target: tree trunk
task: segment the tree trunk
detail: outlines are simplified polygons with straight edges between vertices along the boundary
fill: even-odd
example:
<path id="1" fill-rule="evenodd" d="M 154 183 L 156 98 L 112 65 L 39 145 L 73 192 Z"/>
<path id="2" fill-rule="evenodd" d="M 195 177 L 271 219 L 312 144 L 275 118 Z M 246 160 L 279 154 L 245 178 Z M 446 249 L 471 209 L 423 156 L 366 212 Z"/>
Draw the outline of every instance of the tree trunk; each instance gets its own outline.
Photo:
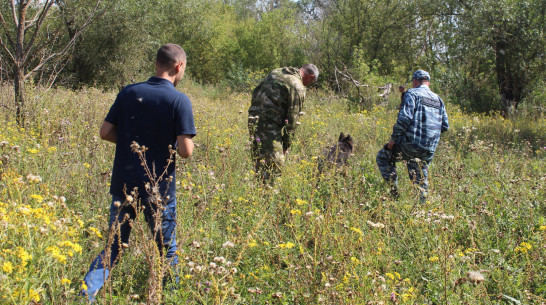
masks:
<path id="1" fill-rule="evenodd" d="M 25 120 L 24 107 L 24 75 L 25 71 L 24 60 L 24 40 L 26 29 L 26 15 L 28 6 L 30 2 L 23 2 L 19 10 L 18 20 L 16 21 L 17 31 L 15 45 L 15 53 L 13 73 L 14 73 L 14 91 L 15 95 L 16 117 L 16 122 L 19 127 L 24 127 Z"/>
<path id="2" fill-rule="evenodd" d="M 523 80 L 519 76 L 519 71 L 514 71 L 510 59 L 509 52 L 511 51 L 507 43 L 503 41 L 496 41 L 496 66 L 497 78 L 502 106 L 502 115 L 506 118 L 516 110 L 519 103 L 521 101 L 522 85 Z"/>
<path id="3" fill-rule="evenodd" d="M 23 70 L 18 67 L 14 67 L 14 91 L 15 95 L 16 117 L 16 122 L 19 127 L 24 127 L 25 120 L 24 107 L 24 77 Z"/>

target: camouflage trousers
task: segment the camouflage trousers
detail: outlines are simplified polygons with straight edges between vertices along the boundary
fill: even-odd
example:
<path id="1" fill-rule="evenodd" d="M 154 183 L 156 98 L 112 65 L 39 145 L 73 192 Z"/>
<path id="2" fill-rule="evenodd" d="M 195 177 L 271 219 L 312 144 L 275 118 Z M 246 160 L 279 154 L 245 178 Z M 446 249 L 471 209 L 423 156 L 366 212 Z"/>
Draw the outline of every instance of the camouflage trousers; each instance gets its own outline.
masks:
<path id="1" fill-rule="evenodd" d="M 283 148 L 281 136 L 281 131 L 277 132 L 273 130 L 256 130 L 253 126 L 249 126 L 252 144 L 251 153 L 251 157 L 254 163 L 256 175 L 265 183 L 272 183 L 273 179 L 272 178 L 280 176 L 282 166 L 283 166 L 285 158 L 283 152 Z"/>
<path id="2" fill-rule="evenodd" d="M 418 186 L 420 193 L 420 198 L 422 202 L 426 199 L 428 187 L 428 164 L 432 161 L 433 153 L 417 150 L 408 145 L 399 144 L 395 144 L 391 150 L 388 150 L 386 145 L 379 151 L 376 157 L 377 164 L 382 176 L 391 187 L 391 193 L 395 196 L 399 195 L 397 187 L 398 183 L 398 176 L 396 168 L 396 162 L 407 161 L 407 167 L 410 179 L 414 185 Z"/>

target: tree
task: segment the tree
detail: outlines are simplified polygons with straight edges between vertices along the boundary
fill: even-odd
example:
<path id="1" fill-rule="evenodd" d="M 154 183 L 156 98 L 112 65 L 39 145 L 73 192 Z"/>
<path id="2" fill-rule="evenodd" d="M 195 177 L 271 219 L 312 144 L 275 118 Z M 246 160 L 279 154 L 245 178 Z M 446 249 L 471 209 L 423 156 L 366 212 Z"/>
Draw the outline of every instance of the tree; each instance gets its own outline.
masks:
<path id="1" fill-rule="evenodd" d="M 461 87 L 460 91 L 468 98 L 473 99 L 473 108 L 483 111 L 492 110 L 491 98 L 483 99 L 482 96 L 494 88 L 497 96 L 492 96 L 505 117 L 513 112 L 529 93 L 527 88 L 538 80 L 543 79 L 545 66 L 544 49 L 546 42 L 544 38 L 546 1 L 540 0 L 528 0 L 524 1 L 504 0 L 457 0 L 450 3 L 454 14 L 443 20 L 444 26 L 438 28 L 445 33 L 444 40 L 448 55 L 448 64 L 460 80 L 453 83 L 453 87 Z M 484 103 L 488 104 L 490 109 L 484 109 L 480 107 Z"/>
<path id="2" fill-rule="evenodd" d="M 66 57 L 77 39 L 94 18 L 100 12 L 102 0 L 93 0 L 93 5 L 79 25 L 73 25 L 70 37 L 66 37 L 63 24 L 56 20 L 74 20 L 73 16 L 64 15 L 63 9 L 68 1 L 41 0 L 23 0 L 19 1 L 11 0 L 8 9 L 5 1 L 0 11 L 0 20 L 3 32 L 0 38 L 0 45 L 10 64 L 14 83 L 14 98 L 16 109 L 16 121 L 19 126 L 24 126 L 24 88 L 26 80 L 36 72 L 42 70 L 45 66 L 50 65 L 54 67 L 51 71 L 53 81 L 65 63 Z M 86 1 L 73 1 L 83 3 Z"/>
<path id="3" fill-rule="evenodd" d="M 83 32 L 75 43 L 74 48 L 69 62 L 59 77 L 59 83 L 66 84 L 73 88 L 80 88 L 84 86 L 96 86 L 109 89 L 119 89 L 127 84 L 144 80 L 152 74 L 155 68 L 151 59 L 155 58 L 156 51 L 162 44 L 173 41 L 171 36 L 180 26 L 177 19 L 178 10 L 172 1 L 113 0 L 108 0 L 108 9 Z M 71 32 L 71 26 L 66 25 L 67 31 Z"/>
<path id="4" fill-rule="evenodd" d="M 424 6 L 423 2 L 400 0 L 377 1 L 369 0 L 300 0 L 299 5 L 303 7 L 312 26 L 310 37 L 313 41 L 312 60 L 321 66 L 332 80 L 335 67 L 341 68 L 345 66 L 353 76 L 364 82 L 382 81 L 380 76 L 388 77 L 392 79 L 406 79 L 408 70 L 416 60 L 419 54 L 420 38 L 416 36 L 418 12 L 420 6 Z"/>

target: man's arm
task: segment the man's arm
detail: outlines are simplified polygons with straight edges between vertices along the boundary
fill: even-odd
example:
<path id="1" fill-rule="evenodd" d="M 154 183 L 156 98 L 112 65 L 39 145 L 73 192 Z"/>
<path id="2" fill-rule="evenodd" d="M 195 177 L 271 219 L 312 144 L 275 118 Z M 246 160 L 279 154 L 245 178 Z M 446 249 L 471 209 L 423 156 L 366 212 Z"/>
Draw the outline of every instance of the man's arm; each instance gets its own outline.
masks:
<path id="1" fill-rule="evenodd" d="M 189 158 L 192 154 L 194 147 L 194 143 L 191 136 L 187 135 L 178 135 L 177 138 L 177 151 L 179 155 L 183 158 Z"/>
<path id="2" fill-rule="evenodd" d="M 301 92 L 295 88 L 286 98 L 286 119 L 284 123 L 284 130 L 282 131 L 283 153 L 285 154 L 291 145 L 292 137 L 296 129 L 299 124 L 299 119 L 300 113 L 302 109 L 305 96 L 305 91 Z"/>
<path id="3" fill-rule="evenodd" d="M 401 136 L 402 136 L 413 119 L 415 108 L 415 97 L 407 92 L 405 93 L 403 103 L 398 115 L 397 121 L 393 127 L 393 131 L 391 137 L 391 141 L 395 142 Z"/>
<path id="4" fill-rule="evenodd" d="M 105 140 L 112 143 L 116 144 L 117 136 L 117 129 L 116 125 L 113 124 L 106 121 L 103 121 L 103 123 L 101 127 L 99 132 L 101 139 Z"/>

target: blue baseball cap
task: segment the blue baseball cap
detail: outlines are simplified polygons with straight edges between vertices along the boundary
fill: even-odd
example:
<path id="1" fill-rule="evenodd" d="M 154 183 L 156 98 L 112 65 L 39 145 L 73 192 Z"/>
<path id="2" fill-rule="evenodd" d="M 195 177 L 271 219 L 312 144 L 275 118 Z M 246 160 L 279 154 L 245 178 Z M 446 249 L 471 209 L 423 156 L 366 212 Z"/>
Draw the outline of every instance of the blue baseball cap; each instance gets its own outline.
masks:
<path id="1" fill-rule="evenodd" d="M 412 79 L 423 80 L 429 80 L 430 82 L 430 74 L 426 71 L 422 70 L 418 70 L 413 73 Z"/>

